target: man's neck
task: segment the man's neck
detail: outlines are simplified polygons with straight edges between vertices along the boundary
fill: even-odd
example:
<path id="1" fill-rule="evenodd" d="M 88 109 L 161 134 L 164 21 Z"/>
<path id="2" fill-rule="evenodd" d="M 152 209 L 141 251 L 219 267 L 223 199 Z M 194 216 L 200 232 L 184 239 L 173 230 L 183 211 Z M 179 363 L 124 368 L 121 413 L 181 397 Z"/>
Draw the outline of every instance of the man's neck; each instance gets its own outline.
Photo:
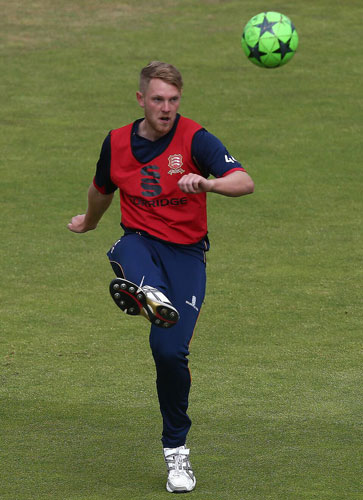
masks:
<path id="1" fill-rule="evenodd" d="M 137 134 L 142 137 L 149 140 L 154 142 L 166 134 L 159 134 L 150 127 L 148 127 L 147 121 L 144 119 L 139 123 L 138 127 Z"/>

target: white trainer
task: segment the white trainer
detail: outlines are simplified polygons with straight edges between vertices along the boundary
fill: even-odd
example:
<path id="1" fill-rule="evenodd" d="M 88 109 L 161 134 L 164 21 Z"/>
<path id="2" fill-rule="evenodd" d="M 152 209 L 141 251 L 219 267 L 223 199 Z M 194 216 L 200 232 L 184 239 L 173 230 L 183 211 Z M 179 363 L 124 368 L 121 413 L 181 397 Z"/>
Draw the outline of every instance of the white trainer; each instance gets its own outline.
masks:
<path id="1" fill-rule="evenodd" d="M 183 446 L 175 448 L 163 448 L 164 456 L 168 471 L 168 477 L 166 485 L 167 492 L 178 493 L 183 493 L 192 491 L 195 487 L 196 481 L 189 459 L 190 450 Z"/>
<path id="2" fill-rule="evenodd" d="M 141 287 L 123 278 L 116 278 L 111 281 L 109 289 L 112 297 L 117 306 L 126 313 L 132 315 L 142 315 L 150 322 L 162 328 L 169 328 L 176 324 L 179 319 L 179 314 L 165 295 L 159 290 L 153 287 L 146 285 Z"/>

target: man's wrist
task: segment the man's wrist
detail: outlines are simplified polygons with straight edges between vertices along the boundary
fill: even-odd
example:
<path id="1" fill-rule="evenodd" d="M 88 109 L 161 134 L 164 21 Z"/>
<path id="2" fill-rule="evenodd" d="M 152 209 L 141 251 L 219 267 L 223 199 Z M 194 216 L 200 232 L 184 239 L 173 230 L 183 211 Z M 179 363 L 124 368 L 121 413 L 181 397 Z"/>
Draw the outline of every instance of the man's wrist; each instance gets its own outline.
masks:
<path id="1" fill-rule="evenodd" d="M 98 221 L 96 222 L 89 218 L 86 213 L 86 215 L 85 218 L 83 222 L 83 226 L 84 232 L 88 232 L 87 231 L 96 229 L 97 225 L 98 225 Z"/>
<path id="2" fill-rule="evenodd" d="M 207 181 L 206 188 L 206 192 L 214 192 L 216 181 L 215 183 L 215 179 L 208 179 Z"/>

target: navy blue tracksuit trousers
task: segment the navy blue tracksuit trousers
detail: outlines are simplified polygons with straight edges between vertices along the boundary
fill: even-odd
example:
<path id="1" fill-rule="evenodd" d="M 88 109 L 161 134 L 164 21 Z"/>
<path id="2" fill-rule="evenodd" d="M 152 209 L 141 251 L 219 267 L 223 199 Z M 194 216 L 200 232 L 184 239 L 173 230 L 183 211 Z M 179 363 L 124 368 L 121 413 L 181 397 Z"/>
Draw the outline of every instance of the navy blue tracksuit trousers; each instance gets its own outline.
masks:
<path id="1" fill-rule="evenodd" d="M 150 344 L 156 367 L 156 385 L 163 422 L 162 442 L 164 447 L 172 448 L 184 445 L 192 422 L 187 413 L 191 379 L 188 363 L 189 346 L 204 298 L 206 281 L 205 264 L 205 253 L 201 245 L 184 246 L 169 244 L 138 233 L 131 232 L 124 235 L 108 252 L 110 262 L 116 275 L 140 285 L 150 285 L 162 291 L 179 311 L 180 319 L 176 325 L 169 329 L 165 329 L 152 325 L 150 333 Z"/>

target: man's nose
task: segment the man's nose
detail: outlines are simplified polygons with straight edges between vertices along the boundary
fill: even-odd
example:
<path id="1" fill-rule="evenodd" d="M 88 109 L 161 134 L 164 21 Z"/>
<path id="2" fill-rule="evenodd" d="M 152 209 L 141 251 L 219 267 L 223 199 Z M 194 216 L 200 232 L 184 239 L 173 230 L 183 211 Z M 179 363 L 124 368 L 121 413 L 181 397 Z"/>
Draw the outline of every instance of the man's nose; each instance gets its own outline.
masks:
<path id="1" fill-rule="evenodd" d="M 167 112 L 171 111 L 170 110 L 170 105 L 168 101 L 165 101 L 163 102 L 162 111 Z"/>

